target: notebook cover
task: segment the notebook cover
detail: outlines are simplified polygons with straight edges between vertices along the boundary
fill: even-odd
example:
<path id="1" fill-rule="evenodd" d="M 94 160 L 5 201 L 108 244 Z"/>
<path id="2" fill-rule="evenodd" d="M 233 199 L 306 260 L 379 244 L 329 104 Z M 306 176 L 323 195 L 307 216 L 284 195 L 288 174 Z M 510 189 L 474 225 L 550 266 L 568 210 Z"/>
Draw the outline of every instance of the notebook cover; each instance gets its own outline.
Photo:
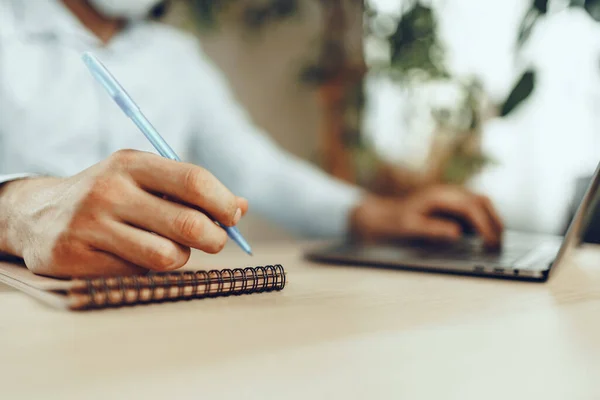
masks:
<path id="1" fill-rule="evenodd" d="M 0 281 L 3 277 L 7 277 L 27 285 L 36 289 L 47 291 L 67 291 L 71 288 L 73 284 L 71 280 L 58 279 L 37 275 L 28 270 L 24 264 L 18 263 L 0 262 Z"/>
<path id="2" fill-rule="evenodd" d="M 139 276 L 65 280 L 35 275 L 22 264 L 0 262 L 0 282 L 3 282 L 56 307 L 77 310 L 98 309 L 102 308 L 128 306 L 169 301 L 187 300 L 201 298 L 249 294 L 284 290 L 286 281 L 285 271 L 281 265 L 272 265 L 253 267 L 204 271 L 193 271 L 185 270 L 174 272 L 151 274 Z"/>

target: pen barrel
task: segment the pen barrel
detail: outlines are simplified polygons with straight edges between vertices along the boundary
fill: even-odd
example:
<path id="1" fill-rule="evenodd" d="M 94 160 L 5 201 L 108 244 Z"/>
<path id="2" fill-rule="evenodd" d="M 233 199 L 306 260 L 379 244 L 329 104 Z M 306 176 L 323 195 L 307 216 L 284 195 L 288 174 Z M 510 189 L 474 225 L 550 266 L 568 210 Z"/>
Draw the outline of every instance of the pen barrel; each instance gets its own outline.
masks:
<path id="1" fill-rule="evenodd" d="M 182 161 L 175 152 L 162 137 L 150 122 L 145 118 L 141 112 L 129 114 L 130 118 L 143 133 L 160 155 L 166 158 L 177 161 Z"/>
<path id="2" fill-rule="evenodd" d="M 251 248 L 242 235 L 238 228 L 234 226 L 235 227 L 224 227 L 224 228 L 228 235 L 230 239 L 231 239 L 243 250 L 248 254 L 252 255 L 252 250 Z"/>

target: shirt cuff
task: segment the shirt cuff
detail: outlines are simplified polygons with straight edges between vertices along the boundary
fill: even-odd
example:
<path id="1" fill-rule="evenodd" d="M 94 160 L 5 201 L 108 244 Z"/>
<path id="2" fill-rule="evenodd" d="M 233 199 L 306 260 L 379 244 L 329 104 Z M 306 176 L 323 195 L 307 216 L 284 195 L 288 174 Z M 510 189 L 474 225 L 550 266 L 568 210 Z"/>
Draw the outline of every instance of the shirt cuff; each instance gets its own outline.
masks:
<path id="1" fill-rule="evenodd" d="M 317 225 L 321 225 L 318 231 L 325 233 L 324 237 L 344 237 L 350 235 L 350 229 L 351 215 L 354 209 L 360 205 L 364 199 L 366 192 L 358 188 L 347 186 L 342 189 L 331 203 L 336 205 L 324 208 L 325 213 L 321 217 L 320 221 L 312 221 Z"/>

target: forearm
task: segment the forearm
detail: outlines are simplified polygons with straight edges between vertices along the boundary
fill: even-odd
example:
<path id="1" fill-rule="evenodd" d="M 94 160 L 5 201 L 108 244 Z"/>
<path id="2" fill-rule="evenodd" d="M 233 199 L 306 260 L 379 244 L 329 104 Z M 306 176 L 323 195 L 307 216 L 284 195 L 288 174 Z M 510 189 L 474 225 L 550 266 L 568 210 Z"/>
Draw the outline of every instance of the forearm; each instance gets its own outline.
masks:
<path id="1" fill-rule="evenodd" d="M 303 236 L 316 237 L 340 237 L 347 234 L 350 229 L 350 220 L 352 211 L 360 202 L 363 196 L 362 191 L 356 187 L 337 180 L 305 162 L 294 158 L 287 157 L 286 161 L 270 171 L 270 186 L 262 193 L 255 193 L 253 197 L 257 198 L 254 203 L 262 214 L 268 214 L 271 218 Z M 268 177 L 269 172 L 265 171 Z"/>

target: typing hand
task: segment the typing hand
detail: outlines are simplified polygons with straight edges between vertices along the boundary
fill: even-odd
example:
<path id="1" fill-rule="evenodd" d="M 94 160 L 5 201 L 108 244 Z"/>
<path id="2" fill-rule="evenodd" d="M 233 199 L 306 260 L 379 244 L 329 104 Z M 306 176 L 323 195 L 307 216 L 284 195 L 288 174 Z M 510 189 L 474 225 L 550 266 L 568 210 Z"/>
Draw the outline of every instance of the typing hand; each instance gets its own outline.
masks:
<path id="1" fill-rule="evenodd" d="M 358 207 L 354 211 L 351 222 L 353 234 L 359 238 L 367 240 L 396 239 L 427 239 L 435 241 L 457 241 L 465 232 L 465 223 L 481 236 L 488 247 L 494 248 L 500 246 L 503 228 L 502 222 L 489 199 L 485 197 L 471 193 L 461 187 L 455 186 L 438 185 L 422 189 L 400 198 L 369 197 Z"/>
<path id="2" fill-rule="evenodd" d="M 216 253 L 222 250 L 228 238 L 226 232 L 212 221 L 207 214 L 226 226 L 235 226 L 248 209 L 247 200 L 235 196 L 211 174 L 198 166 L 169 160 L 153 154 L 128 150 L 119 152 L 75 176 L 66 179 L 48 178 L 27 179 L 10 183 L 0 188 L 0 222 L 7 221 L 8 235 L 0 241 L 0 250 L 23 258 L 30 269 L 39 274 L 62 277 L 134 274 L 149 270 L 166 271 L 180 268 L 188 261 L 191 247 L 210 253 Z"/>

